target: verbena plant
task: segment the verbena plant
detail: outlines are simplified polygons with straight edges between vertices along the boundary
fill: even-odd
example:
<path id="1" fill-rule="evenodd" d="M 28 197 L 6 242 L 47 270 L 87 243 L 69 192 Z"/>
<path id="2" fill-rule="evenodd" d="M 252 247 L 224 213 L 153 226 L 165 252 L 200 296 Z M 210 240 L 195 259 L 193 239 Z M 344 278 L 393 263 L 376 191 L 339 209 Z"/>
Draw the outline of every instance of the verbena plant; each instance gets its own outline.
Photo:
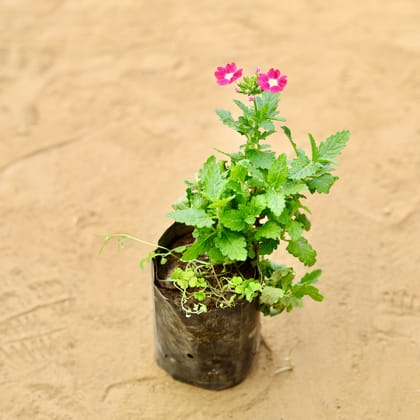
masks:
<path id="1" fill-rule="evenodd" d="M 254 74 L 242 78 L 242 69 L 237 69 L 235 62 L 217 69 L 215 75 L 217 83 L 222 86 L 237 83 L 236 92 L 246 96 L 245 103 L 238 100 L 233 101 L 241 113 L 236 119 L 229 111 L 217 108 L 216 112 L 223 124 L 240 133 L 244 141 L 236 153 L 221 152 L 222 159 L 210 156 L 199 171 L 197 178 L 193 181 L 186 181 L 187 188 L 184 196 L 173 205 L 174 212 L 167 214 L 176 221 L 193 227 L 193 243 L 172 250 L 161 248 L 151 253 L 142 263 L 157 256 L 163 264 L 169 255 L 181 260 L 168 279 L 180 291 L 182 307 L 187 315 L 206 312 L 210 301 L 217 307 L 230 307 L 243 298 L 250 302 L 257 300 L 263 315 L 274 315 L 302 306 L 302 298 L 307 295 L 318 302 L 324 298 L 315 285 L 321 273 L 320 268 L 309 272 L 296 282 L 294 268 L 269 261 L 268 256 L 281 245 L 304 265 L 310 267 L 316 263 L 317 253 L 305 237 L 305 232 L 310 230 L 311 224 L 308 218 L 309 208 L 303 204 L 306 194 L 327 193 L 339 177 L 332 175 L 336 161 L 349 139 L 349 131 L 340 131 L 319 143 L 309 133 L 310 155 L 297 147 L 287 126 L 280 126 L 291 147 L 294 157 L 288 157 L 285 152 L 277 155 L 266 142 L 267 138 L 276 132 L 274 123 L 283 122 L 278 110 L 280 93 L 287 84 L 287 77 L 274 68 L 263 74 L 257 69 Z M 247 278 L 233 269 L 236 263 L 249 261 L 255 266 L 256 278 Z M 132 238 L 127 235 L 117 235 L 121 240 Z M 106 241 L 116 236 L 108 235 Z"/>

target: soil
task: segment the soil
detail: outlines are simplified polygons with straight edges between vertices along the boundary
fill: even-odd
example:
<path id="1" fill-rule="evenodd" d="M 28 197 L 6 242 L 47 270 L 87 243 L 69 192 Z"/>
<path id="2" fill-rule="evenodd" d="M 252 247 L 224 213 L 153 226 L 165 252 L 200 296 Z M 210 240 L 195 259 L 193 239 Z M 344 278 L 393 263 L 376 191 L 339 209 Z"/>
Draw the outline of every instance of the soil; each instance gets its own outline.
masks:
<path id="1" fill-rule="evenodd" d="M 163 295 L 174 302 L 180 307 L 181 305 L 181 292 L 177 289 L 172 281 L 167 281 L 176 267 L 184 269 L 188 265 L 180 260 L 182 253 L 177 253 L 165 257 L 166 261 L 163 265 L 160 256 L 155 257 L 152 261 L 152 268 L 155 284 Z M 178 223 L 173 223 L 162 235 L 159 239 L 158 244 L 162 249 L 162 251 L 170 250 L 193 243 L 194 239 L 192 235 L 193 227 Z M 214 287 L 218 286 L 217 276 L 222 275 L 232 277 L 236 275 L 246 278 L 257 278 L 255 264 L 250 260 L 229 265 L 215 265 L 212 272 L 205 276 L 207 282 Z M 210 309 L 216 307 L 215 301 L 210 298 L 200 302 Z M 191 297 L 188 301 L 188 305 L 199 304 L 199 301 Z M 202 255 L 198 258 L 202 261 L 208 260 L 207 255 Z M 231 297 L 232 293 L 230 292 L 224 295 L 227 300 Z M 200 289 L 195 289 L 194 292 Z"/>
<path id="2" fill-rule="evenodd" d="M 420 9 L 417 0 L 296 1 L 285 3 L 270 1 L 121 1 L 1 0 L 0 13 L 0 419 L 152 420 L 159 419 L 378 420 L 415 420 L 420 412 L 420 374 L 419 209 L 420 127 L 418 109 L 420 94 Z M 202 390 L 173 380 L 154 361 L 151 270 L 139 271 L 137 262 L 154 248 L 128 241 L 123 251 L 111 242 L 98 257 L 104 234 L 126 231 L 154 244 L 172 221 L 165 216 L 184 189 L 183 179 L 191 179 L 215 148 L 231 153 L 242 143 L 240 137 L 219 122 L 213 110 L 220 107 L 236 113 L 233 86 L 218 87 L 213 76 L 216 67 L 234 61 L 249 74 L 258 66 L 264 71 L 274 66 L 289 76 L 280 109 L 299 147 L 309 150 L 308 131 L 318 140 L 345 128 L 353 134 L 336 172 L 340 179 L 329 194 L 309 197 L 313 227 L 308 238 L 318 252 L 318 265 L 324 272 L 318 284 L 326 299 L 321 303 L 306 300 L 304 309 L 261 320 L 264 341 L 249 377 L 237 387 L 218 392 Z M 276 151 L 292 152 L 280 131 L 269 140 Z M 274 259 L 306 270 L 280 248 Z"/>

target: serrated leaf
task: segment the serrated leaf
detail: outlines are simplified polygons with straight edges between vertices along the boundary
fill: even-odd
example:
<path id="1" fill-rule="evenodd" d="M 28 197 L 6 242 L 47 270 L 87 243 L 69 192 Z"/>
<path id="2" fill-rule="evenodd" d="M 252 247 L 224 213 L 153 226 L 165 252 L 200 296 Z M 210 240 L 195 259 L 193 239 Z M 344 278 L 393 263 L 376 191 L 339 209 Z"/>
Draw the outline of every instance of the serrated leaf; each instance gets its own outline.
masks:
<path id="1" fill-rule="evenodd" d="M 271 305 L 273 305 L 277 303 L 280 299 L 284 297 L 284 292 L 282 289 L 269 286 L 265 286 L 262 291 L 261 295 L 260 296 L 260 302 L 264 304 Z"/>
<path id="2" fill-rule="evenodd" d="M 265 185 L 265 179 L 262 171 L 253 164 L 250 160 L 246 159 L 245 159 L 237 163 L 248 169 L 250 176 L 249 180 L 248 182 L 250 186 L 255 187 L 264 187 Z"/>
<path id="3" fill-rule="evenodd" d="M 273 239 L 265 239 L 265 238 L 260 241 L 258 248 L 258 254 L 261 255 L 268 255 L 272 254 L 274 250 L 276 250 L 279 244 L 279 240 Z"/>
<path id="4" fill-rule="evenodd" d="M 208 204 L 207 208 L 221 208 L 225 207 L 228 203 L 234 199 L 236 197 L 233 195 L 228 197 L 214 201 L 210 204 Z"/>
<path id="5" fill-rule="evenodd" d="M 255 236 L 255 239 L 258 240 L 262 238 L 274 239 L 278 239 L 281 235 L 282 229 L 278 224 L 273 221 L 268 221 L 257 229 Z"/>
<path id="6" fill-rule="evenodd" d="M 298 149 L 298 157 L 292 160 L 289 171 L 289 178 L 294 180 L 298 180 L 303 179 L 314 174 L 317 170 L 316 164 L 309 159 L 303 151 Z"/>
<path id="7" fill-rule="evenodd" d="M 311 266 L 315 264 L 316 260 L 316 252 L 308 242 L 305 238 L 302 237 L 297 240 L 290 241 L 287 247 L 287 251 L 292 255 L 296 257 L 306 266 Z"/>
<path id="8" fill-rule="evenodd" d="M 301 298 L 306 295 L 311 297 L 313 300 L 318 301 L 322 301 L 324 297 L 322 296 L 317 288 L 309 284 L 305 284 L 301 286 L 297 285 L 293 287 L 293 293 L 297 298 Z"/>
<path id="9" fill-rule="evenodd" d="M 295 273 L 294 273 L 293 269 L 289 268 L 289 272 L 286 274 L 284 274 L 280 280 L 280 283 L 283 289 L 285 290 L 289 289 L 295 277 Z M 275 275 L 276 273 L 277 272 L 273 273 L 273 279 L 275 279 Z"/>
<path id="10" fill-rule="evenodd" d="M 276 221 L 276 222 L 281 224 L 282 225 L 287 225 L 289 222 L 290 218 L 290 214 L 289 210 L 286 206 L 281 213 L 280 216 L 277 216 Z"/>
<path id="11" fill-rule="evenodd" d="M 250 302 L 257 296 L 262 287 L 260 283 L 256 280 L 252 279 L 248 279 L 247 281 L 246 279 L 245 296 L 247 301 Z"/>
<path id="12" fill-rule="evenodd" d="M 305 214 L 301 213 L 297 213 L 295 217 L 295 220 L 302 224 L 304 230 L 309 231 L 311 227 L 311 223 Z"/>
<path id="13" fill-rule="evenodd" d="M 256 216 L 260 214 L 267 206 L 267 198 L 265 194 L 260 194 L 252 197 L 250 204 L 250 213 L 255 214 Z"/>
<path id="14" fill-rule="evenodd" d="M 245 105 L 245 104 L 238 100 L 234 99 L 233 102 L 246 114 L 248 114 L 250 111 L 249 107 Z"/>
<path id="15" fill-rule="evenodd" d="M 173 218 L 178 222 L 183 223 L 187 225 L 196 227 L 200 228 L 205 227 L 211 227 L 213 223 L 212 218 L 202 209 L 189 208 L 191 209 L 178 210 L 167 214 L 168 216 Z"/>
<path id="16" fill-rule="evenodd" d="M 245 222 L 244 221 L 244 215 L 245 217 L 244 211 L 233 209 L 228 210 L 224 211 L 220 217 L 220 222 L 225 226 L 233 231 L 239 231 L 243 230 L 246 226 Z"/>
<path id="17" fill-rule="evenodd" d="M 265 195 L 267 202 L 267 207 L 272 211 L 275 216 L 280 216 L 282 212 L 285 207 L 285 196 L 282 192 L 272 191 L 268 191 Z"/>
<path id="18" fill-rule="evenodd" d="M 223 124 L 231 128 L 236 128 L 236 123 L 233 118 L 230 111 L 228 111 L 221 109 L 216 109 L 215 111 L 216 113 L 219 117 Z"/>
<path id="19" fill-rule="evenodd" d="M 257 116 L 259 121 L 261 122 L 269 118 L 275 117 L 278 113 L 277 109 L 279 101 L 279 94 L 273 94 L 267 91 L 263 91 L 262 95 L 256 96 L 255 99 L 258 111 Z"/>
<path id="20" fill-rule="evenodd" d="M 307 183 L 308 186 L 311 193 L 315 192 L 315 191 L 319 193 L 329 193 L 330 189 L 334 183 L 335 183 L 338 178 L 337 176 L 334 176 L 330 174 L 324 174 L 320 176 L 315 178 L 310 179 Z"/>
<path id="21" fill-rule="evenodd" d="M 271 120 L 266 120 L 264 121 L 263 121 L 259 124 L 260 128 L 261 128 L 271 133 L 275 132 L 275 127 Z"/>
<path id="22" fill-rule="evenodd" d="M 272 188 L 277 189 L 287 180 L 288 172 L 287 162 L 287 158 L 286 154 L 281 154 L 273 163 L 269 169 L 267 176 L 267 180 Z"/>
<path id="23" fill-rule="evenodd" d="M 219 164 L 217 162 L 215 156 L 211 156 L 205 163 L 199 173 L 200 179 L 203 185 L 203 191 L 206 197 L 213 201 L 217 200 L 219 198 L 223 188 L 224 181 Z"/>
<path id="24" fill-rule="evenodd" d="M 205 209 L 206 209 L 208 205 L 208 200 L 203 197 L 204 196 L 198 195 L 194 195 L 191 199 L 191 204 L 189 207 L 195 208 L 200 209 L 198 208 Z M 179 210 L 183 210 L 181 209 L 176 209 Z"/>
<path id="25" fill-rule="evenodd" d="M 246 151 L 246 158 L 250 160 L 252 162 L 254 166 L 258 168 L 269 169 L 272 165 L 275 160 L 275 153 L 270 151 L 261 151 L 252 149 Z"/>
<path id="26" fill-rule="evenodd" d="M 193 260 L 197 258 L 201 255 L 207 252 L 207 245 L 208 237 L 202 237 L 197 239 L 194 243 L 188 246 L 187 250 L 183 253 L 182 258 L 183 261 L 189 261 Z"/>
<path id="27" fill-rule="evenodd" d="M 301 237 L 303 229 L 303 227 L 299 222 L 295 221 L 291 221 L 286 227 L 286 231 L 287 231 L 292 241 L 293 240 L 297 240 Z"/>
<path id="28" fill-rule="evenodd" d="M 206 293 L 203 291 L 198 291 L 193 293 L 194 298 L 198 300 L 199 301 L 204 301 L 206 298 Z"/>
<path id="29" fill-rule="evenodd" d="M 293 195 L 301 192 L 308 189 L 306 188 L 308 188 L 306 184 L 302 183 L 286 183 L 282 188 L 282 192 L 286 195 Z"/>
<path id="30" fill-rule="evenodd" d="M 211 263 L 214 264 L 221 264 L 224 262 L 225 258 L 224 256 L 217 247 L 212 244 L 212 245 L 207 247 L 206 252 L 208 256 Z"/>
<path id="31" fill-rule="evenodd" d="M 237 165 L 232 166 L 230 174 L 230 179 L 233 181 L 239 181 L 243 182 L 245 179 L 248 172 L 248 169 L 245 167 L 239 164 Z"/>
<path id="32" fill-rule="evenodd" d="M 245 261 L 247 257 L 247 252 L 246 248 L 247 244 L 245 238 L 241 235 L 235 232 L 224 230 L 221 236 L 214 239 L 214 242 L 223 255 L 233 261 Z"/>
<path id="33" fill-rule="evenodd" d="M 181 210 L 189 207 L 188 205 L 188 201 L 187 196 L 185 193 L 184 195 L 178 198 L 175 203 L 172 204 L 173 211 L 174 210 Z"/>
<path id="34" fill-rule="evenodd" d="M 340 131 L 329 137 L 325 141 L 320 143 L 319 150 L 319 156 L 318 161 L 322 161 L 335 163 L 335 158 L 339 156 L 344 148 L 350 137 L 350 133 L 347 129 L 343 131 Z"/>
<path id="35" fill-rule="evenodd" d="M 318 280 L 318 279 L 322 273 L 322 271 L 321 269 L 317 269 L 313 271 L 304 275 L 300 281 L 301 284 L 313 284 L 317 282 Z"/>
<path id="36" fill-rule="evenodd" d="M 235 194 L 235 198 L 237 195 L 241 195 L 243 193 L 242 188 L 243 181 L 238 181 L 228 180 L 224 186 L 224 191 L 228 193 L 232 193 Z"/>

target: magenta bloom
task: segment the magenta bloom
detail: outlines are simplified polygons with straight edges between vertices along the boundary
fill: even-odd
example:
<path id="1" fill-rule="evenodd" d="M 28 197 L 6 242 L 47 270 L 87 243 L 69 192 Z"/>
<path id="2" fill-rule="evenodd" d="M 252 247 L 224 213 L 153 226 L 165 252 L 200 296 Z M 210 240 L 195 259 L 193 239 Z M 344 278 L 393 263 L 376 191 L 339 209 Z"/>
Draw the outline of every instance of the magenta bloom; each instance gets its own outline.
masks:
<path id="1" fill-rule="evenodd" d="M 236 65 L 233 61 L 232 63 L 228 64 L 224 67 L 219 66 L 214 74 L 216 78 L 217 83 L 220 85 L 225 85 L 230 84 L 242 76 L 242 73 L 243 69 L 237 69 Z"/>
<path id="2" fill-rule="evenodd" d="M 260 73 L 258 77 L 258 84 L 262 90 L 269 91 L 272 93 L 276 93 L 283 90 L 287 83 L 287 75 L 281 75 L 280 70 L 271 68 L 267 74 Z"/>

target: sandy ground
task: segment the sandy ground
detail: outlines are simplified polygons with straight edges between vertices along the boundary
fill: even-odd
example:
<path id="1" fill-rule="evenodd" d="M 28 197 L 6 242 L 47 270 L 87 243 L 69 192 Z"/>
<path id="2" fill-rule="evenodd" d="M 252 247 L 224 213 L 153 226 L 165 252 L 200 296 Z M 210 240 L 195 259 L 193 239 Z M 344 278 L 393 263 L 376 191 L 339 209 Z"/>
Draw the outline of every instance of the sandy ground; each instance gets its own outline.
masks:
<path id="1" fill-rule="evenodd" d="M 97 0 L 0 0 L 0 419 L 14 419 L 135 419 L 416 420 L 420 412 L 420 291 L 419 216 L 420 134 L 419 111 L 420 87 L 420 9 L 418 0 L 383 1 L 367 0 L 325 2 L 317 0 L 267 1 L 120 0 L 113 2 Z M 118 231 L 130 232 L 154 243 L 171 221 L 165 215 L 173 201 L 183 192 L 183 180 L 190 178 L 215 147 L 233 151 L 240 142 L 234 133 L 220 124 L 212 110 L 217 107 L 231 108 L 232 89 L 217 87 L 212 76 L 215 67 L 234 60 L 246 69 L 277 67 L 289 75 L 289 83 L 282 97 L 282 111 L 302 148 L 309 130 L 319 139 L 341 129 L 351 129 L 351 143 L 340 161 L 340 180 L 330 196 L 311 197 L 313 228 L 311 236 L 325 274 L 320 285 L 327 299 L 321 304 L 308 301 L 304 309 L 263 321 L 263 334 L 270 349 L 262 347 L 251 376 L 239 386 L 222 392 L 211 392 L 175 382 L 155 365 L 153 357 L 152 304 L 149 271 L 139 272 L 138 261 L 150 249 L 130 243 L 123 252 L 112 245 L 98 258 L 102 234 Z M 292 371 L 274 375 L 289 354 L 296 368 Z M 276 150 L 289 150 L 283 136 L 277 135 Z M 277 258 L 289 258 L 279 251 Z"/>

